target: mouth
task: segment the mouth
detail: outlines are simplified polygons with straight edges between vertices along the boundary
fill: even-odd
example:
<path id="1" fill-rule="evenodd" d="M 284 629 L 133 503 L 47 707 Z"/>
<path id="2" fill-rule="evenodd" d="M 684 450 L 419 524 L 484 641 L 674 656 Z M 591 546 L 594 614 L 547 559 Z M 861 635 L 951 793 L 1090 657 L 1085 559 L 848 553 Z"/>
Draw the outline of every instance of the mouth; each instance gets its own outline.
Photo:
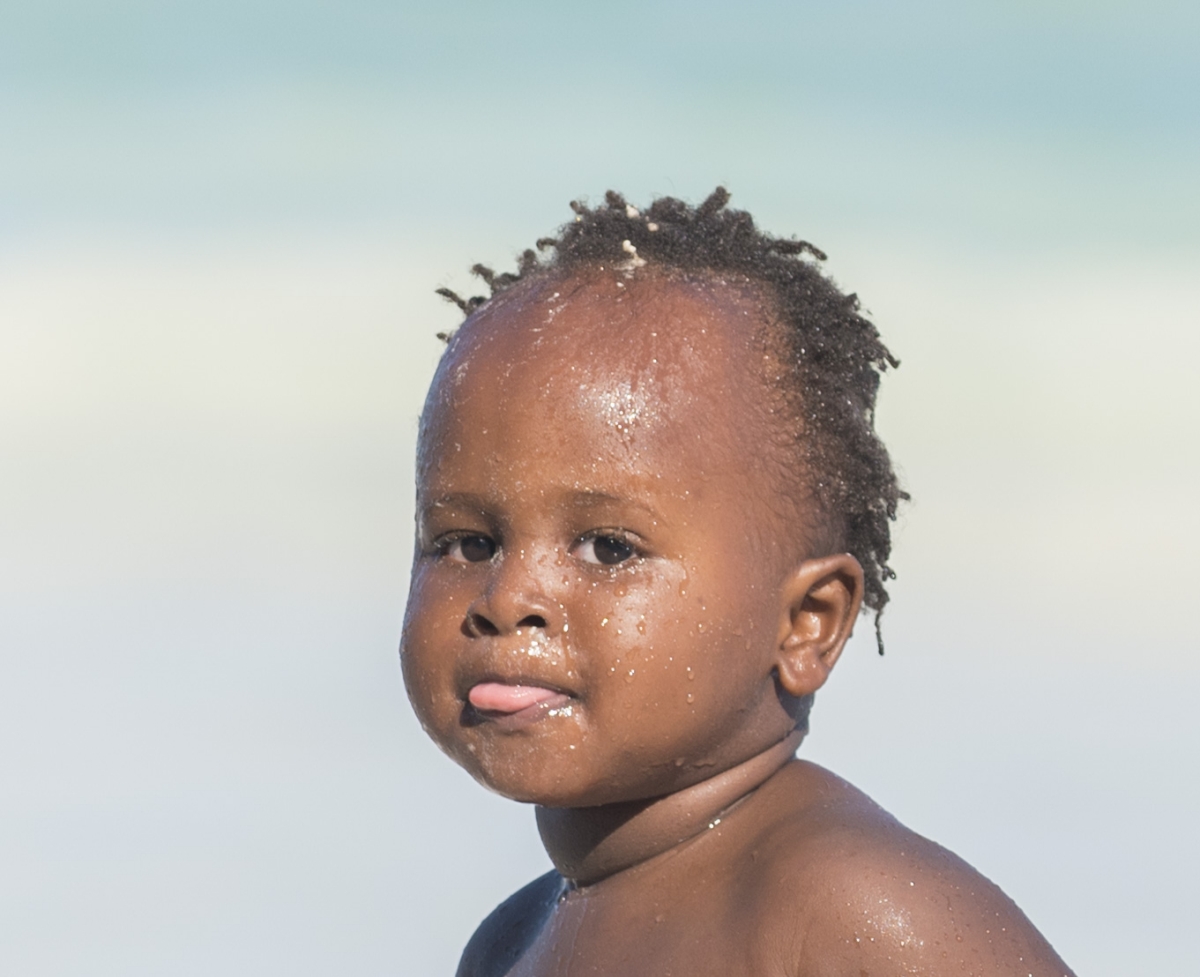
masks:
<path id="1" fill-rule="evenodd" d="M 503 728 L 520 728 L 536 722 L 569 707 L 574 700 L 572 696 L 558 690 L 542 686 L 491 681 L 478 682 L 470 688 L 467 695 L 468 713 L 473 713 L 476 722 L 491 722 Z"/>

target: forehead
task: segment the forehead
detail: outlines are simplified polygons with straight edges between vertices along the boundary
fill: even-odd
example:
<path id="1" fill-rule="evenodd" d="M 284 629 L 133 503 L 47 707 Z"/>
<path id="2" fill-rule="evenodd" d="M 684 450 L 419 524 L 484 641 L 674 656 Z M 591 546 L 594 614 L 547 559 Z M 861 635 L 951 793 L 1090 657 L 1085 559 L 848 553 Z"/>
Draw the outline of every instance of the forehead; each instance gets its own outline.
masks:
<path id="1" fill-rule="evenodd" d="M 498 360 L 517 361 L 527 368 L 552 370 L 562 366 L 610 367 L 633 376 L 653 377 L 674 374 L 677 381 L 706 372 L 711 380 L 728 365 L 743 366 L 753 347 L 761 344 L 763 303 L 751 284 L 698 276 L 692 279 L 665 271 L 640 270 L 632 274 L 594 269 L 566 278 L 554 278 L 531 282 L 501 296 L 464 324 L 450 353 L 460 372 Z"/>
<path id="2" fill-rule="evenodd" d="M 691 468 L 705 470 L 729 463 L 745 465 L 744 456 L 762 433 L 774 399 L 766 379 L 769 354 L 764 301 L 753 284 L 702 277 L 691 279 L 643 268 L 632 274 L 594 269 L 574 276 L 523 283 L 487 305 L 460 329 L 437 372 L 422 420 L 422 469 L 443 458 L 453 428 L 456 455 L 483 435 L 491 446 L 527 459 L 550 453 L 564 464 L 573 459 L 567 449 L 586 439 L 592 454 L 658 466 L 687 457 Z"/>

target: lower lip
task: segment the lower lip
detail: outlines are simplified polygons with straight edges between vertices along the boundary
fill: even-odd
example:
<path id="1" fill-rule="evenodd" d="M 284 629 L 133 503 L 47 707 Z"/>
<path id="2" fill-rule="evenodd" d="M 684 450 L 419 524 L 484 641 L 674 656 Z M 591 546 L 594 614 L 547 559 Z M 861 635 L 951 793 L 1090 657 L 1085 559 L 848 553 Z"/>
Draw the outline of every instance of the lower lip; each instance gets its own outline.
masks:
<path id="1" fill-rule="evenodd" d="M 480 717 L 506 727 L 520 727 L 544 718 L 554 711 L 570 704 L 572 700 L 570 696 L 547 688 L 488 682 L 473 686 L 468 694 L 468 701 Z"/>

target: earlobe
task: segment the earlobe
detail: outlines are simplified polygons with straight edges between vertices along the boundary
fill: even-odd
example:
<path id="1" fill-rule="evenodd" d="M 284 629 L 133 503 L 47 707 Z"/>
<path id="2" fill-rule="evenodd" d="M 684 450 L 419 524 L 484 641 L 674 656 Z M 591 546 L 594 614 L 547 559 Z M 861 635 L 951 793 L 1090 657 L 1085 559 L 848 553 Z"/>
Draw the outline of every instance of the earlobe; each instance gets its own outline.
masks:
<path id="1" fill-rule="evenodd" d="M 801 697 L 813 693 L 824 684 L 851 633 L 861 605 L 863 592 L 863 571 L 853 555 L 842 553 L 806 560 L 788 574 L 781 589 L 781 613 L 775 665 L 780 685 L 790 696 Z"/>

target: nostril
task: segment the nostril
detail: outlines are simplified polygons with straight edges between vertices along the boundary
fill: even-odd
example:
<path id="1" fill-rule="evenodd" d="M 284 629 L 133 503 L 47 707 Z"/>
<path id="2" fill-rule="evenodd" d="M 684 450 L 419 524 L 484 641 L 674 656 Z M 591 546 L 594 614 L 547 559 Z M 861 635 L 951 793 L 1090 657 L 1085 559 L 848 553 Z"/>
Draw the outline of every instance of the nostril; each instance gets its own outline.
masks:
<path id="1" fill-rule="evenodd" d="M 546 619 L 539 615 L 527 615 L 518 622 L 517 627 L 531 627 L 545 629 L 547 625 Z"/>
<path id="2" fill-rule="evenodd" d="M 464 618 L 461 630 L 467 637 L 492 636 L 499 634 L 499 630 L 491 621 L 481 614 L 471 612 Z"/>

